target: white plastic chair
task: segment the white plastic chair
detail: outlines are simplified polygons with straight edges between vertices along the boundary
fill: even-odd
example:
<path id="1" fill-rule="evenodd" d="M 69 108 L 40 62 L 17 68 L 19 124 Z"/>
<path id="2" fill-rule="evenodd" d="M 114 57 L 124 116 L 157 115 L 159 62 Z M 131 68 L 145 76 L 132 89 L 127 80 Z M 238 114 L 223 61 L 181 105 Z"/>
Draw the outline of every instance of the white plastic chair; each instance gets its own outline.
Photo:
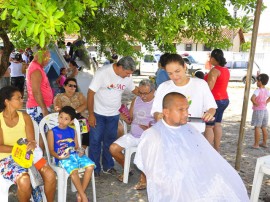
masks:
<path id="1" fill-rule="evenodd" d="M 49 151 L 47 140 L 44 129 L 44 126 L 47 125 L 49 129 L 51 129 L 57 125 L 58 125 L 58 113 L 53 113 L 44 117 L 41 121 L 39 125 L 41 136 L 43 139 L 47 156 L 48 158 L 48 162 L 49 164 L 56 173 L 58 178 L 58 182 L 57 186 L 58 190 L 58 202 L 66 202 L 67 188 L 67 181 L 69 176 L 67 172 L 64 169 L 57 166 L 55 164 L 51 158 Z M 81 142 L 80 127 L 79 123 L 77 119 L 74 119 L 74 122 L 77 134 L 79 147 L 80 145 L 81 147 Z M 94 173 L 93 171 L 91 179 L 92 183 L 93 201 L 96 202 L 96 195 L 95 180 Z"/>
<path id="2" fill-rule="evenodd" d="M 9 180 L 4 179 L 1 175 L 0 177 L 0 201 L 3 202 L 8 202 L 9 190 L 10 188 L 14 183 Z M 35 138 L 36 142 L 39 142 L 39 127 L 37 123 L 35 122 L 37 121 L 32 120 L 34 128 Z M 46 202 L 47 201 L 44 192 L 43 193 L 43 202 Z"/>
<path id="3" fill-rule="evenodd" d="M 258 201 L 261 188 L 264 175 L 265 174 L 270 175 L 270 155 L 266 156 L 264 156 L 257 159 L 257 161 L 254 176 L 253 183 L 250 200 L 252 202 L 256 202 Z"/>
<path id="4" fill-rule="evenodd" d="M 132 154 L 136 152 L 137 148 L 138 147 L 131 147 L 127 149 L 126 148 L 124 152 L 125 152 L 124 170 L 123 183 L 128 183 L 129 172 L 131 159 Z M 123 126 L 124 130 L 124 134 L 127 134 L 128 133 L 127 129 L 127 125 L 125 121 L 120 120 L 120 121 Z"/>

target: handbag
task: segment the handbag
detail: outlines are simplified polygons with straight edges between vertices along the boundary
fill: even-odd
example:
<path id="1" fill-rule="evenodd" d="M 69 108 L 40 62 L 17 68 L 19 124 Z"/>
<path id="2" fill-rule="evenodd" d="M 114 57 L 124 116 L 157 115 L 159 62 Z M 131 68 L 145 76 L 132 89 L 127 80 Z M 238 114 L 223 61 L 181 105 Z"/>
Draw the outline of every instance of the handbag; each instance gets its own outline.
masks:
<path id="1" fill-rule="evenodd" d="M 80 127 L 80 131 L 83 135 L 83 133 L 88 133 L 90 128 L 89 129 L 89 124 L 87 119 L 85 118 L 81 118 L 83 119 L 78 119 Z"/>

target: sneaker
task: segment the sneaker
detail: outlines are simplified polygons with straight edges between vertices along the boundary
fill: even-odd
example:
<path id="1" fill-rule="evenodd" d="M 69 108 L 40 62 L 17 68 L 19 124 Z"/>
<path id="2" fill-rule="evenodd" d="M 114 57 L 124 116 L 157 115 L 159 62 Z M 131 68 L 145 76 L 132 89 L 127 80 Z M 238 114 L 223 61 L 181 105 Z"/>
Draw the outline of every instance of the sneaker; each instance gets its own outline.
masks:
<path id="1" fill-rule="evenodd" d="M 117 173 L 117 171 L 113 168 L 109 168 L 111 169 L 103 170 L 103 173 L 107 174 L 116 175 Z"/>

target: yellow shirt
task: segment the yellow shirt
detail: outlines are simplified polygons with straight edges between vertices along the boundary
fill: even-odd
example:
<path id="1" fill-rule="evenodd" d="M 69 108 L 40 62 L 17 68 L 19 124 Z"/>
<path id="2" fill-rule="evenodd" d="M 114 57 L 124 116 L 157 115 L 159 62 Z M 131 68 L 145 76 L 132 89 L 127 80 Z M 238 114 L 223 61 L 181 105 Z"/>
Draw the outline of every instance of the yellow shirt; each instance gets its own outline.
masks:
<path id="1" fill-rule="evenodd" d="M 8 127 L 4 121 L 3 112 L 0 113 L 0 125 L 2 129 L 3 133 L 3 139 L 4 145 L 13 146 L 19 138 L 26 138 L 25 123 L 22 112 L 18 111 L 19 120 L 16 126 L 12 127 Z M 7 157 L 12 154 L 10 153 L 0 153 L 0 159 L 2 159 Z"/>

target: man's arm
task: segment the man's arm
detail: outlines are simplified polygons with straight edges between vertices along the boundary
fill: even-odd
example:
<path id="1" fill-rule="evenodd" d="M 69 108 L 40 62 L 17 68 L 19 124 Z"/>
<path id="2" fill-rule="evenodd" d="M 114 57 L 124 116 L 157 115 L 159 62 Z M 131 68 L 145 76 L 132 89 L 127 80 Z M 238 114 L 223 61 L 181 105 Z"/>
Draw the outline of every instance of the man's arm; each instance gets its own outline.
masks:
<path id="1" fill-rule="evenodd" d="M 38 106 L 42 109 L 42 113 L 44 117 L 45 116 L 49 113 L 45 104 L 44 101 L 41 91 L 41 87 L 40 85 L 42 81 L 42 75 L 39 70 L 35 70 L 31 75 L 31 79 L 32 89 L 33 95 L 35 99 L 38 104 Z"/>
<path id="2" fill-rule="evenodd" d="M 134 94 L 138 96 L 139 96 L 139 89 L 136 85 L 135 88 L 132 92 Z"/>
<path id="3" fill-rule="evenodd" d="M 91 127 L 95 127 L 96 123 L 96 120 L 94 114 L 94 98 L 95 92 L 90 89 L 88 90 L 87 101 L 87 108 L 89 113 L 89 117 L 88 118 L 89 124 Z"/>

